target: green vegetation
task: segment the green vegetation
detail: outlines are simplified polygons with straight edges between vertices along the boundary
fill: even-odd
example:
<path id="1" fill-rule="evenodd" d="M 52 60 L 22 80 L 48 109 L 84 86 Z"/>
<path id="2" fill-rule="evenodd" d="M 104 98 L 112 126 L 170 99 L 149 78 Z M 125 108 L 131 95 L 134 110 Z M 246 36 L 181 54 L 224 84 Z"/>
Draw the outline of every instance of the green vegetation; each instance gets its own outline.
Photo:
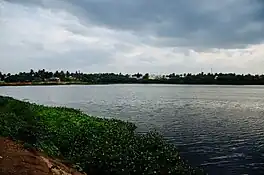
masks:
<path id="1" fill-rule="evenodd" d="M 66 72 L 62 71 L 50 72 L 44 69 L 36 71 L 32 70 L 28 72 L 21 72 L 17 74 L 9 74 L 11 73 L 4 74 L 0 72 L 0 86 L 9 85 L 51 85 L 53 81 L 53 85 L 62 84 L 105 84 L 128 83 L 144 83 L 167 84 L 205 84 L 236 85 L 264 85 L 264 75 L 253 75 L 249 74 L 245 75 L 241 75 L 233 73 L 210 73 L 206 74 L 202 72 L 197 74 L 183 73 L 185 74 L 176 74 L 174 73 L 167 75 L 154 76 L 147 73 L 143 75 L 144 74 L 138 73 L 133 75 L 125 74 L 103 73 L 91 74 L 83 73 L 79 72 L 71 73 L 67 71 Z M 53 79 L 57 77 L 60 81 L 58 82 Z M 14 83 L 16 84 L 9 84 Z"/>
<path id="2" fill-rule="evenodd" d="M 9 137 L 15 140 L 19 140 L 24 142 L 25 147 L 34 147 L 43 151 L 49 155 L 63 159 L 76 165 L 84 171 L 88 173 L 94 170 L 98 174 L 115 174 L 119 175 L 140 174 L 140 175 L 147 174 L 203 174 L 201 170 L 195 169 L 190 167 L 181 159 L 175 146 L 166 142 L 159 134 L 152 132 L 145 134 L 137 134 L 135 131 L 136 128 L 134 124 L 113 119 L 105 119 L 93 117 L 87 115 L 78 110 L 61 107 L 50 107 L 19 101 L 9 97 L 0 97 L 0 136 Z"/>

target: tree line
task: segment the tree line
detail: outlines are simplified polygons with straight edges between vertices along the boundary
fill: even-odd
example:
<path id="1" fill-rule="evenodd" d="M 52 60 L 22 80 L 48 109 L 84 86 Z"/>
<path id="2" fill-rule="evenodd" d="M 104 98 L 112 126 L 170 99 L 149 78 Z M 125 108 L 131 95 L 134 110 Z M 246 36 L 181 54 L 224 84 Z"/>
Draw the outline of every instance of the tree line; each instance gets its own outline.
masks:
<path id="1" fill-rule="evenodd" d="M 146 83 L 169 84 L 223 84 L 230 85 L 228 84 L 237 85 L 264 85 L 264 75 L 239 74 L 231 73 L 203 73 L 193 74 L 189 73 L 179 74 L 172 73 L 172 74 L 156 76 L 152 76 L 148 73 L 143 74 L 139 73 L 133 74 L 131 75 L 127 74 L 103 73 L 84 73 L 76 71 L 77 72 L 61 71 L 54 71 L 56 72 L 47 71 L 44 69 L 36 71 L 32 69 L 28 72 L 22 72 L 15 74 L 8 73 L 6 74 L 0 72 L 0 81 L 8 83 L 21 82 L 42 82 L 49 81 L 50 79 L 55 77 L 60 79 L 60 81 L 65 82 L 80 82 L 92 84 L 100 84 L 123 83 Z"/>

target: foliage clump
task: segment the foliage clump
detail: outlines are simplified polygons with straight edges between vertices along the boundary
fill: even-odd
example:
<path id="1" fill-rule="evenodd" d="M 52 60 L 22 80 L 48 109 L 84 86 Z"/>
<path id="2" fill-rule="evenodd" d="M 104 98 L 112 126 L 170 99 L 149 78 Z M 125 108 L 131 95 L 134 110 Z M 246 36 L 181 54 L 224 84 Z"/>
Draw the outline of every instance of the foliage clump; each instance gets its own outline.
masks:
<path id="1" fill-rule="evenodd" d="M 0 96 L 0 136 L 9 137 L 15 140 L 23 141 L 27 147 L 34 147 L 43 151 L 52 156 L 57 157 L 76 165 L 83 171 L 88 173 L 92 171 L 98 174 L 115 174 L 119 175 L 140 174 L 196 174 L 204 174 L 201 170 L 195 169 L 189 166 L 181 159 L 175 146 L 166 142 L 157 132 L 150 132 L 146 134 L 138 134 L 135 132 L 136 126 L 131 123 L 113 119 L 106 119 L 89 116 L 78 110 L 61 107 L 49 107 L 16 100 L 12 98 Z"/>

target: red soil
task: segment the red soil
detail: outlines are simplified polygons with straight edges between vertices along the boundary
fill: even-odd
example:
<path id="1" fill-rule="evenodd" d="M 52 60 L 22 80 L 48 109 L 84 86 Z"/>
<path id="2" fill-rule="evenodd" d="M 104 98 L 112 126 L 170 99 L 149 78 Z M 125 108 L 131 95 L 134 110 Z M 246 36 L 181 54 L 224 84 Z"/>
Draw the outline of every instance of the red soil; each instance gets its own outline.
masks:
<path id="1" fill-rule="evenodd" d="M 29 151 L 24 149 L 23 146 L 8 139 L 0 137 L 0 175 L 84 175 L 80 173 L 58 161 L 47 157 L 42 154 L 35 151 Z"/>

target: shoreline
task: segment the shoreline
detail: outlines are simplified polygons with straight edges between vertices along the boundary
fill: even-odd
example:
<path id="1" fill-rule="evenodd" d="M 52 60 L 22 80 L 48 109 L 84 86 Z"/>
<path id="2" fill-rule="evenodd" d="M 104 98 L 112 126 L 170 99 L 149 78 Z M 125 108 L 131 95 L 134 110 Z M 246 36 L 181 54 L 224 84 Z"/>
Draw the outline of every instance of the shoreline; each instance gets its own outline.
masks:
<path id="1" fill-rule="evenodd" d="M 90 85 L 89 83 L 75 82 L 41 82 L 37 83 L 27 82 L 16 82 L 14 83 L 0 83 L 0 86 L 49 86 L 64 85 Z"/>
<path id="2" fill-rule="evenodd" d="M 0 87 L 17 86 L 56 86 L 75 85 L 108 85 L 129 84 L 140 84 L 144 85 L 148 84 L 159 85 L 188 85 L 207 86 L 263 86 L 264 84 L 196 84 L 172 83 L 168 83 L 160 82 L 162 83 L 152 82 L 143 82 L 127 83 L 97 83 L 79 82 L 42 82 L 38 83 L 26 82 L 25 83 L 21 82 L 16 82 L 14 83 L 0 83 Z"/>
<path id="3" fill-rule="evenodd" d="M 28 147 L 32 147 L 43 151 L 47 156 L 62 158 L 74 165 L 78 165 L 84 172 L 89 173 L 91 169 L 96 170 L 97 174 L 177 174 L 201 175 L 206 173 L 201 169 L 192 167 L 185 162 L 180 156 L 178 150 L 175 145 L 169 143 L 159 134 L 155 132 L 151 132 L 144 134 L 136 133 L 136 128 L 135 124 L 115 119 L 100 118 L 87 115 L 80 111 L 72 108 L 60 107 L 50 107 L 17 100 L 13 98 L 0 96 L 0 136 L 5 137 L 10 137 L 14 140 L 23 141 Z M 103 169 L 100 167 L 108 167 Z"/>

